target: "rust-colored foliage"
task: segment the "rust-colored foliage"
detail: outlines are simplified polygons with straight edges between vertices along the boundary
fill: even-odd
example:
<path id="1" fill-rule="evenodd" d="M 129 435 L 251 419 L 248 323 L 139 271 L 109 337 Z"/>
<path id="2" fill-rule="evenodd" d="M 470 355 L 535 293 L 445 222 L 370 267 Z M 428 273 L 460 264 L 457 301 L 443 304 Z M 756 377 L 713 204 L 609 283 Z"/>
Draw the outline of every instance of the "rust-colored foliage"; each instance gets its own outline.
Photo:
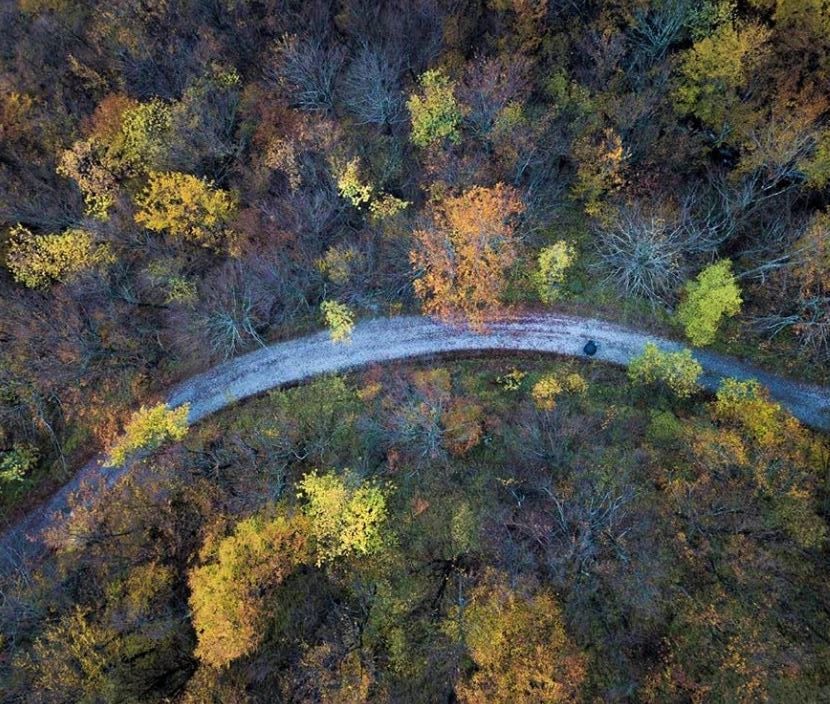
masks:
<path id="1" fill-rule="evenodd" d="M 473 187 L 459 196 L 446 198 L 434 211 L 432 226 L 414 232 L 417 245 L 410 253 L 410 260 L 421 275 L 415 283 L 415 290 L 422 302 L 424 311 L 446 318 L 464 317 L 475 327 L 482 327 L 487 317 L 499 309 L 505 285 L 505 274 L 516 258 L 514 220 L 524 209 L 516 190 L 498 183 L 495 187 Z"/>

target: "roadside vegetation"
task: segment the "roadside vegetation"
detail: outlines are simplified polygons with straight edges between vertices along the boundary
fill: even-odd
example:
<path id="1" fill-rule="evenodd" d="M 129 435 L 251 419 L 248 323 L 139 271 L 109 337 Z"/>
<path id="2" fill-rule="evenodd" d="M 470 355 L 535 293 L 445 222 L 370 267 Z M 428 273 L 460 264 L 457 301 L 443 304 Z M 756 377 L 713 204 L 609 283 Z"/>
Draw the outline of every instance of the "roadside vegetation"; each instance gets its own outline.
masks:
<path id="1" fill-rule="evenodd" d="M 830 73 L 827 7 L 814 0 L 619 0 L 597 3 L 520 0 L 383 2 L 168 2 L 12 0 L 4 5 L 0 92 L 0 461 L 17 469 L 0 474 L 0 508 L 10 520 L 62 482 L 84 460 L 111 445 L 137 408 L 153 403 L 173 381 L 268 342 L 325 325 L 343 342 L 359 317 L 421 311 L 479 327 L 510 308 L 547 306 L 616 319 L 753 359 L 773 370 L 820 382 L 830 382 L 830 137 L 826 88 Z"/>

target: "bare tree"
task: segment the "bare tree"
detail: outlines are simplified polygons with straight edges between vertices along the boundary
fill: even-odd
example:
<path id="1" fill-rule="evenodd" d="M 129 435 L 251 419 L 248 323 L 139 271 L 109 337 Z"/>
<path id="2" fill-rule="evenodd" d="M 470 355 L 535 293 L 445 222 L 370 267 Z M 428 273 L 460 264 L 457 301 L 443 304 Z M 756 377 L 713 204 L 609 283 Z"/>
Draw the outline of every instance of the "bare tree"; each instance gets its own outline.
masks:
<path id="1" fill-rule="evenodd" d="M 402 69 L 401 56 L 392 56 L 390 51 L 363 43 L 345 73 L 342 86 L 343 100 L 349 110 L 361 124 L 392 125 L 402 122 L 405 118 L 400 80 Z"/>
<path id="2" fill-rule="evenodd" d="M 512 102 L 521 100 L 526 97 L 529 86 L 528 80 L 529 66 L 528 60 L 520 56 L 512 57 L 499 57 L 493 58 L 477 58 L 468 65 L 461 83 L 458 88 L 458 96 L 469 110 L 466 120 L 479 135 L 487 134 L 492 128 L 499 114 Z"/>
<path id="3" fill-rule="evenodd" d="M 277 44 L 271 65 L 266 68 L 266 75 L 284 90 L 287 98 L 291 104 L 304 110 L 327 112 L 333 110 L 335 80 L 343 65 L 345 58 L 345 50 L 339 46 L 328 46 L 319 38 L 300 39 L 297 35 L 284 35 Z"/>
<path id="4" fill-rule="evenodd" d="M 682 280 L 683 257 L 686 240 L 686 230 L 680 221 L 657 212 L 645 213 L 638 207 L 622 207 L 612 226 L 598 230 L 598 266 L 606 275 L 606 279 L 627 295 L 640 297 L 654 304 L 665 300 L 672 295 Z"/>

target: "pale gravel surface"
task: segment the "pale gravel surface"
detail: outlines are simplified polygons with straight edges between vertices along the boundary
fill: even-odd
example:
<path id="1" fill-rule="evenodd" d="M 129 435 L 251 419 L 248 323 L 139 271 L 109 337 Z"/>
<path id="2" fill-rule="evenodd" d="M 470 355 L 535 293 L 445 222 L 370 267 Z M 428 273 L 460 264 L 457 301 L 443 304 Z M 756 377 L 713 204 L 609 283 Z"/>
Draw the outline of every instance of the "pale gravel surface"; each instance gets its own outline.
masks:
<path id="1" fill-rule="evenodd" d="M 541 313 L 492 323 L 481 333 L 416 316 L 365 320 L 356 326 L 350 342 L 336 344 L 323 332 L 276 344 L 230 360 L 188 380 L 173 389 L 166 401 L 172 407 L 190 403 L 189 423 L 193 423 L 236 402 L 272 388 L 293 384 L 323 374 L 338 373 L 372 364 L 452 353 L 495 351 L 538 352 L 585 357 L 581 348 L 591 338 L 599 345 L 595 359 L 624 366 L 650 342 L 665 350 L 679 350 L 683 345 L 600 320 Z M 0 574 L 43 551 L 43 531 L 67 512 L 71 495 L 83 488 L 92 497 L 102 481 L 112 485 L 129 467 L 103 468 L 99 457 L 84 466 L 67 485 L 0 537 Z M 805 424 L 830 431 L 830 389 L 798 383 L 757 369 L 748 364 L 703 351 L 694 352 L 704 369 L 702 384 L 711 391 L 723 377 L 756 378 L 768 387 L 773 396 Z"/>

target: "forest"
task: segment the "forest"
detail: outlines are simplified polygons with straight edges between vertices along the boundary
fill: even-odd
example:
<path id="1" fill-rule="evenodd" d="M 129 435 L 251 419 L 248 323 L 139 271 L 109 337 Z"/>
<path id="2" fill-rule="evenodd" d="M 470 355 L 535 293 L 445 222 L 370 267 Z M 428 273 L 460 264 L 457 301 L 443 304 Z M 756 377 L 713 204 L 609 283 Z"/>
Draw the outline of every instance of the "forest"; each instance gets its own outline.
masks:
<path id="1" fill-rule="evenodd" d="M 47 555 L 32 565 L 1 554 L 0 585 L 0 701 L 14 703 L 506 702 L 830 702 L 830 439 L 801 423 L 760 382 L 727 378 L 710 393 L 694 355 L 704 349 L 804 383 L 830 385 L 830 4 L 825 0 L 62 0 L 0 0 L 0 530 L 7 530 L 47 500 L 95 455 L 128 472 L 49 527 Z M 174 385 L 245 353 L 323 329 L 344 349 L 360 320 L 419 314 L 471 331 L 486 331 L 496 320 L 536 312 L 596 318 L 674 340 L 680 352 L 647 346 L 625 370 L 594 360 L 532 355 L 418 360 L 327 376 L 239 403 L 188 428 L 188 407 L 167 408 L 163 400 Z"/>

